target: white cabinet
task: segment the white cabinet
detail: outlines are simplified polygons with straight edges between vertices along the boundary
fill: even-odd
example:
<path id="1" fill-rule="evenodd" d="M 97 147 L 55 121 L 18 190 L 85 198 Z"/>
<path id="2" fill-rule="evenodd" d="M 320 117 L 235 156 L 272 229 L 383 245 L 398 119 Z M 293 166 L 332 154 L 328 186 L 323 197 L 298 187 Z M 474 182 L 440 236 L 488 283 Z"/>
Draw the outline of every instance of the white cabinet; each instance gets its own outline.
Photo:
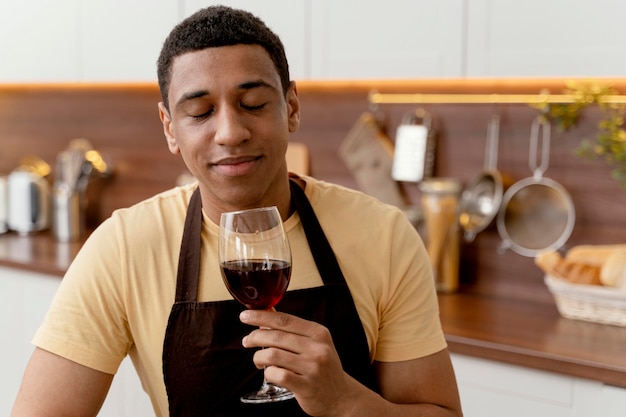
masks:
<path id="1" fill-rule="evenodd" d="M 2 354 L 0 360 L 0 415 L 7 416 L 9 415 L 19 387 L 26 364 L 33 350 L 33 346 L 30 341 L 48 309 L 51 300 L 60 282 L 60 278 L 39 274 L 22 272 L 11 269 L 0 267 L 0 346 L 2 346 Z"/>
<path id="2" fill-rule="evenodd" d="M 0 415 L 9 416 L 21 382 L 24 370 L 33 350 L 31 339 L 44 318 L 53 297 L 61 281 L 60 277 L 0 267 L 0 345 L 2 349 L 0 360 Z M 134 417 L 155 415 L 148 397 L 141 387 L 139 380 L 128 358 L 122 364 L 114 380 L 99 416 L 104 417 Z"/>
<path id="3" fill-rule="evenodd" d="M 212 1 L 192 0 L 89 0 L 11 0 L 3 3 L 0 15 L 0 82 L 156 81 L 156 60 L 164 39 L 175 24 L 200 8 L 212 4 L 224 4 L 249 10 L 258 15 L 278 34 L 284 42 L 294 79 L 394 79 L 460 77 L 623 77 L 626 66 L 626 31 L 622 27 L 622 18 L 626 12 L 626 3 L 613 0 L 546 1 L 486 0 L 362 0 L 357 2 L 346 0 L 235 0 Z"/>
<path id="4" fill-rule="evenodd" d="M 626 2 L 611 0 L 579 0 L 575 2 L 568 0 L 528 0 L 524 1 L 510 0 L 467 0 L 467 71 L 462 75 L 470 77 L 602 77 L 623 77 L 626 73 L 626 31 L 623 27 L 623 19 L 626 13 Z"/>
<path id="5" fill-rule="evenodd" d="M 428 0 L 363 0 L 356 2 L 345 0 L 291 0 L 287 2 L 279 0 L 225 0 L 218 3 L 248 10 L 257 15 L 282 38 L 289 61 L 292 79 L 353 79 L 439 77 L 443 76 L 458 77 L 462 75 L 463 43 L 463 0 L 432 1 Z M 204 0 L 186 0 L 184 14 L 188 15 L 208 4 Z"/>
<path id="6" fill-rule="evenodd" d="M 161 44 L 169 31 L 179 19 L 177 3 L 167 0 L 135 0 L 131 2 L 123 0 L 63 0 L 59 1 L 41 0 L 14 0 L 3 2 L 0 17 L 0 83 L 21 82 L 132 81 L 152 81 L 156 79 L 156 62 Z"/>
<path id="7" fill-rule="evenodd" d="M 274 31 L 281 39 L 284 45 L 290 68 L 292 78 L 297 79 L 310 78 L 310 62 L 309 55 L 310 33 L 310 24 L 311 0 L 227 0 L 219 1 L 193 0 L 184 0 L 184 13 L 185 17 L 210 4 L 222 4 L 246 10 L 260 17 L 270 29 Z"/>
<path id="8" fill-rule="evenodd" d="M 626 403 L 626 389 L 606 385 L 599 382 L 480 359 L 461 355 L 453 354 L 452 358 L 457 378 L 465 417 L 581 417 L 623 417 Z"/>
<path id="9" fill-rule="evenodd" d="M 79 60 L 78 40 L 80 35 L 78 29 L 80 0 L 68 0 L 53 2 L 48 0 L 2 1 L 0 12 L 0 82 L 26 82 L 35 81 L 52 82 L 80 80 L 77 64 Z"/>
<path id="10" fill-rule="evenodd" d="M 383 78 L 460 77 L 463 69 L 464 0 L 433 1 L 429 0 L 362 0 L 357 2 L 347 1 L 316 0 L 312 8 L 311 31 L 311 75 L 313 79 Z"/>
<path id="11" fill-rule="evenodd" d="M 169 0 L 90 0 L 80 2 L 80 15 L 78 20 L 79 34 L 77 47 L 79 52 L 78 67 L 79 79 L 91 81 L 151 81 L 156 80 L 157 59 L 163 42 L 170 30 L 179 20 L 177 2 Z"/>

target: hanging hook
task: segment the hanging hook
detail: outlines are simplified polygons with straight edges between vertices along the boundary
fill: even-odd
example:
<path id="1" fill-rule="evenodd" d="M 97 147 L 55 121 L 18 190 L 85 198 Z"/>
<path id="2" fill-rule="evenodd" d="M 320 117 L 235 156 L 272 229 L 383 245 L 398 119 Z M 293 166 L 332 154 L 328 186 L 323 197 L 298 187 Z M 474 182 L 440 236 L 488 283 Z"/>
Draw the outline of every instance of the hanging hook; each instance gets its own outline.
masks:
<path id="1" fill-rule="evenodd" d="M 540 179 L 545 171 L 546 171 L 549 163 L 550 143 L 550 122 L 544 115 L 538 116 L 532 121 L 529 154 L 529 167 L 532 172 L 535 179 Z M 539 166 L 537 163 L 537 155 L 539 136 L 541 130 L 541 140 L 542 144 L 541 157 L 541 162 Z"/>
<path id="2" fill-rule="evenodd" d="M 372 97 L 377 94 L 378 94 L 378 90 L 370 90 L 370 92 L 368 96 L 369 106 L 369 110 L 374 114 L 376 114 L 380 109 L 380 107 L 376 101 L 372 100 Z"/>
<path id="3" fill-rule="evenodd" d="M 484 164 L 484 170 L 495 170 L 497 165 L 497 160 L 499 140 L 499 136 L 500 116 L 496 114 L 493 114 L 490 120 L 487 128 L 486 157 Z"/>
<path id="4" fill-rule="evenodd" d="M 422 108 L 418 108 L 414 112 L 410 112 L 404 115 L 401 124 L 420 124 L 424 125 L 429 131 L 432 124 L 432 118 L 430 114 L 426 110 Z"/>

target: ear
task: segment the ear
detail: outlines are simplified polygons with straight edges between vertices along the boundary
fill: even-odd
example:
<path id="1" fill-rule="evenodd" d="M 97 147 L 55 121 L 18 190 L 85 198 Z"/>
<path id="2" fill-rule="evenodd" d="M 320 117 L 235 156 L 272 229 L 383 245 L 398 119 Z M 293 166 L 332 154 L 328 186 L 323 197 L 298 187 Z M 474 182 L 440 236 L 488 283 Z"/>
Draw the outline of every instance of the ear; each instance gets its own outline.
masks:
<path id="1" fill-rule="evenodd" d="M 169 149 L 172 154 L 177 154 L 181 152 L 177 144 L 177 141 L 173 130 L 174 126 L 171 120 L 170 114 L 168 110 L 165 106 L 163 102 L 159 102 L 158 105 L 159 112 L 159 116 L 163 125 L 164 132 Z"/>
<path id="2" fill-rule="evenodd" d="M 286 95 L 287 106 L 288 112 L 288 124 L 289 132 L 292 133 L 296 132 L 299 128 L 300 122 L 300 108 L 298 95 L 295 81 L 291 81 L 289 88 Z"/>

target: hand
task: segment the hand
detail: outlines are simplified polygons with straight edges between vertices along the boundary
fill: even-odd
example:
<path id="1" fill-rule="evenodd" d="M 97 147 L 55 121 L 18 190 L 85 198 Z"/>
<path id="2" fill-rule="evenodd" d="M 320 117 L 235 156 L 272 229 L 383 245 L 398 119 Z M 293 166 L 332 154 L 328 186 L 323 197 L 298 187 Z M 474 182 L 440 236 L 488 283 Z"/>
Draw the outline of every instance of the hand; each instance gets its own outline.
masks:
<path id="1" fill-rule="evenodd" d="M 243 323 L 260 327 L 243 338 L 243 346 L 248 348 L 257 347 L 264 347 L 254 354 L 254 363 L 260 369 L 265 367 L 265 376 L 268 381 L 287 388 L 292 391 L 303 410 L 311 416 L 347 415 L 341 409 L 352 404 L 353 395 L 363 390 L 363 386 L 343 371 L 342 365 L 333 343 L 329 330 L 325 327 L 315 322 L 308 321 L 292 315 L 273 311 L 253 310 L 244 310 L 239 317 Z"/>

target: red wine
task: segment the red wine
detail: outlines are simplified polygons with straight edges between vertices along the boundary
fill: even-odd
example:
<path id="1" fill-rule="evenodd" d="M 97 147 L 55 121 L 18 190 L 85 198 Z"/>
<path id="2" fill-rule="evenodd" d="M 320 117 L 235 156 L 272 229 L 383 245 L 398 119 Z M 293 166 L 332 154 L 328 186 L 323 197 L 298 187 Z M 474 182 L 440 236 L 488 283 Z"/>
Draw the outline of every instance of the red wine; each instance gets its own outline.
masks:
<path id="1" fill-rule="evenodd" d="M 223 262 L 221 268 L 228 290 L 235 299 L 250 309 L 261 309 L 268 310 L 275 306 L 281 299 L 289 284 L 291 269 L 290 263 L 280 260 L 273 260 L 254 259 L 250 260 L 236 260 Z"/>

